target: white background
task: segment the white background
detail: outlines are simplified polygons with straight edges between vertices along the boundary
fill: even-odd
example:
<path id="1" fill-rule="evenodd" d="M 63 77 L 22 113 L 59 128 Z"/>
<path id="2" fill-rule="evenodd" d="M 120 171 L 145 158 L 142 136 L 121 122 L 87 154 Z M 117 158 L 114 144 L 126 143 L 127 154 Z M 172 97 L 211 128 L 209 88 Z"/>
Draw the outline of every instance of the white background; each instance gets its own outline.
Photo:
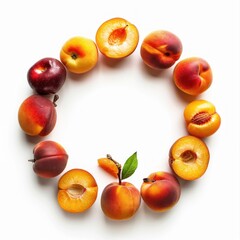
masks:
<path id="1" fill-rule="evenodd" d="M 197 1 L 176 0 L 164 1 L 155 0 L 141 1 L 114 1 L 110 0 L 92 1 L 45 1 L 8 0 L 0 2 L 1 42 L 1 172 L 0 177 L 1 187 L 0 210 L 1 224 L 0 239 L 7 239 L 74 239 L 164 239 L 194 240 L 207 239 L 239 239 L 239 80 L 239 0 L 209 1 L 205 0 Z M 128 180 L 140 189 L 143 178 L 156 171 L 169 171 L 168 160 L 168 150 L 175 140 L 186 134 L 183 118 L 183 109 L 191 100 L 200 98 L 213 102 L 222 118 L 222 123 L 218 132 L 206 139 L 211 155 L 210 163 L 207 171 L 202 178 L 190 183 L 182 182 L 182 195 L 177 205 L 166 213 L 153 213 L 143 203 L 135 217 L 127 221 L 111 221 L 104 216 L 100 207 L 100 198 L 103 188 L 114 179 L 102 171 L 97 164 L 97 159 L 109 153 L 122 164 L 133 152 L 138 151 L 139 166 L 135 173 Z M 123 17 L 136 25 L 140 34 L 139 44 L 134 53 L 123 61 L 115 62 L 107 61 L 100 53 L 98 64 L 91 72 L 78 77 L 69 75 L 64 86 L 59 93 L 60 97 L 57 108 L 58 118 L 56 126 L 51 134 L 44 138 L 31 138 L 24 135 L 18 124 L 17 117 L 18 107 L 24 99 L 33 93 L 27 82 L 26 75 L 28 70 L 35 62 L 44 57 L 52 57 L 59 58 L 59 52 L 64 42 L 71 37 L 77 35 L 95 39 L 95 34 L 100 24 L 113 17 Z M 32 155 L 33 146 L 40 141 L 49 139 L 62 143 L 69 155 L 68 164 L 64 172 L 76 167 L 85 169 L 93 174 L 98 183 L 99 189 L 98 197 L 93 207 L 83 214 L 74 215 L 63 212 L 58 205 L 56 195 L 58 177 L 50 180 L 41 180 L 32 172 L 32 164 L 28 162 Z M 160 73 L 148 70 L 142 62 L 139 52 L 142 39 L 152 31 L 162 29 L 173 32 L 181 39 L 183 46 L 182 59 L 192 56 L 202 57 L 209 62 L 213 71 L 213 84 L 206 92 L 195 98 L 189 97 L 177 91 L 172 81 L 173 67 Z"/>

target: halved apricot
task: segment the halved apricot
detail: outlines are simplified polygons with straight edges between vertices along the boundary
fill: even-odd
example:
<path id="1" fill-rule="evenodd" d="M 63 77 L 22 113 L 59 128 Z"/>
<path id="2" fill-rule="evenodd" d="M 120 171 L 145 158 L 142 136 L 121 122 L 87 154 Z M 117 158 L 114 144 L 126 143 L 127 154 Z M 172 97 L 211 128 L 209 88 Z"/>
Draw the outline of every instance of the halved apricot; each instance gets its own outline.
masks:
<path id="1" fill-rule="evenodd" d="M 98 191 L 98 187 L 96 182 L 94 178 L 88 171 L 81 169 L 72 169 L 67 172 L 59 179 L 58 186 L 58 202 L 61 208 L 67 212 L 76 213 L 80 213 L 90 208 L 96 200 Z"/>
<path id="2" fill-rule="evenodd" d="M 169 154 L 169 164 L 174 173 L 179 177 L 185 180 L 195 180 L 201 177 L 206 171 L 208 167 L 210 156 L 209 150 L 206 144 L 200 139 L 196 137 L 188 135 L 190 136 L 185 136 L 180 138 L 174 142 L 170 149 Z"/>
<path id="3" fill-rule="evenodd" d="M 137 46 L 139 41 L 139 35 L 137 27 L 128 21 L 122 18 L 113 18 L 104 22 L 98 29 L 96 33 L 96 43 L 98 47 L 100 52 L 107 57 L 117 59 L 123 58 L 128 56 L 133 53 Z"/>

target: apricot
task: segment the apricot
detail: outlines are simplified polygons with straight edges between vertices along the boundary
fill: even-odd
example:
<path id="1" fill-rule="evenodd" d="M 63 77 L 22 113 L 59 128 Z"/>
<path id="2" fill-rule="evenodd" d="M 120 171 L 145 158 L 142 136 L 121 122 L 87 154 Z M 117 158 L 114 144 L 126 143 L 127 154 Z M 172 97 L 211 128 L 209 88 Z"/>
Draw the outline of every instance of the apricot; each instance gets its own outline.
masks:
<path id="1" fill-rule="evenodd" d="M 96 43 L 99 50 L 104 56 L 111 58 L 118 59 L 126 57 L 133 53 L 137 46 L 139 41 L 139 35 L 137 27 L 128 21 L 122 18 L 113 18 L 108 20 L 101 24 L 96 33 Z"/>
<path id="2" fill-rule="evenodd" d="M 90 39 L 83 37 L 79 36 L 75 36 L 67 40 L 63 45 L 60 52 L 60 59 L 67 69 L 69 71 L 73 73 L 80 74 L 87 72 L 94 68 L 96 66 L 98 59 L 98 50 L 96 45 L 94 41 Z"/>
<path id="3" fill-rule="evenodd" d="M 144 38 L 143 42 L 142 43 L 140 51 L 141 57 L 143 61 L 148 67 L 159 70 L 160 69 L 166 69 L 171 67 L 180 57 L 182 53 L 182 44 L 179 38 L 174 34 L 168 31 L 162 30 L 159 30 L 152 32 Z"/>
<path id="4" fill-rule="evenodd" d="M 206 171 L 209 163 L 210 155 L 207 145 L 200 139 L 196 137 L 188 135 L 190 136 L 185 136 L 180 138 L 174 142 L 170 149 L 169 154 L 169 164 L 171 168 L 176 175 L 182 179 L 187 180 L 195 180 L 201 177 Z"/>
<path id="5" fill-rule="evenodd" d="M 139 207 L 141 202 L 141 198 L 139 190 L 132 184 L 128 182 L 121 182 L 121 184 L 120 185 L 117 181 L 106 186 L 103 191 L 101 197 L 101 206 L 102 210 L 106 216 L 112 219 L 117 220 L 125 220 L 131 218 L 137 211 Z"/>
<path id="6" fill-rule="evenodd" d="M 55 94 L 54 100 L 52 101 L 47 98 L 40 95 L 31 95 L 23 101 L 19 108 L 18 113 L 18 120 L 21 128 L 27 135 L 34 136 L 45 136 L 49 134 L 53 129 L 55 126 L 57 118 L 57 115 L 55 107 L 55 103 L 58 97 L 57 98 Z"/>
<path id="7" fill-rule="evenodd" d="M 173 72 L 173 76 L 174 82 L 177 87 L 177 88 L 186 93 L 193 96 L 197 96 L 205 91 L 211 86 L 212 82 L 212 71 L 210 66 L 208 62 L 201 58 L 197 57 L 191 57 L 180 61 L 175 67 Z"/>
<path id="8" fill-rule="evenodd" d="M 62 145 L 54 141 L 46 140 L 47 141 L 42 141 L 35 145 L 33 151 L 34 159 L 28 161 L 34 162 L 33 163 L 33 169 L 36 174 L 40 177 L 45 178 L 51 178 L 55 177 L 61 173 L 62 173 L 65 168 L 67 164 L 68 159 L 68 155 Z"/>
<path id="9" fill-rule="evenodd" d="M 210 102 L 205 100 L 195 100 L 193 101 L 187 105 L 184 111 L 184 116 L 188 132 L 192 135 L 200 138 L 207 137 L 215 133 L 219 128 L 221 123 L 221 119 L 220 115 L 216 112 L 215 106 Z"/>
<path id="10" fill-rule="evenodd" d="M 181 189 L 180 184 L 178 180 L 173 174 L 166 172 L 162 171 L 158 171 L 158 172 L 151 173 L 148 177 L 143 179 L 143 182 L 141 186 L 141 194 L 142 198 L 147 206 L 152 210 L 158 212 L 163 212 L 168 210 L 175 206 L 179 200 L 181 195 Z"/>
<path id="11" fill-rule="evenodd" d="M 62 175 L 58 182 L 58 195 L 57 197 L 59 205 L 63 210 L 72 213 L 80 213 L 85 211 L 89 209 L 93 205 L 96 200 L 98 191 L 98 186 L 96 181 L 92 174 L 85 170 L 81 169 L 72 169 Z"/>

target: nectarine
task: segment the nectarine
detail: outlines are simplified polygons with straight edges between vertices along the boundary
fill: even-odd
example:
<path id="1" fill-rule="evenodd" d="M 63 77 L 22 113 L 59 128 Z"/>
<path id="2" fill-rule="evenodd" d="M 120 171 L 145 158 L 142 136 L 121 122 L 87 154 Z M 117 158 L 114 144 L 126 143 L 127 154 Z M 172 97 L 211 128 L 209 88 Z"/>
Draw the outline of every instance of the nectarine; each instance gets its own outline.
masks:
<path id="1" fill-rule="evenodd" d="M 57 98 L 55 96 L 53 102 L 47 98 L 40 95 L 34 94 L 24 100 L 20 106 L 18 112 L 18 119 L 20 126 L 24 132 L 28 135 L 33 136 L 45 136 L 49 134 L 53 129 L 56 123 L 57 117 L 57 115 L 55 107 L 55 102 Z"/>
<path id="2" fill-rule="evenodd" d="M 141 195 L 144 201 L 148 207 L 154 211 L 161 212 L 166 211 L 172 208 L 179 200 L 181 193 L 181 189 L 180 184 L 176 177 L 170 173 L 161 171 L 151 173 L 148 177 L 143 179 L 143 182 L 141 188 Z"/>
<path id="3" fill-rule="evenodd" d="M 182 44 L 179 38 L 174 34 L 168 31 L 162 30 L 158 30 L 153 32 L 152 32 L 145 37 L 142 43 L 140 51 L 141 56 L 144 63 L 151 68 L 159 70 L 160 69 L 166 69 L 171 67 L 180 57 L 182 53 Z"/>
<path id="4" fill-rule="evenodd" d="M 182 91 L 190 95 L 196 96 L 202 93 L 208 89 L 211 86 L 212 82 L 212 71 L 210 66 L 207 61 L 201 58 L 197 57 L 191 57 L 180 61 L 174 68 L 173 77 L 175 85 Z"/>

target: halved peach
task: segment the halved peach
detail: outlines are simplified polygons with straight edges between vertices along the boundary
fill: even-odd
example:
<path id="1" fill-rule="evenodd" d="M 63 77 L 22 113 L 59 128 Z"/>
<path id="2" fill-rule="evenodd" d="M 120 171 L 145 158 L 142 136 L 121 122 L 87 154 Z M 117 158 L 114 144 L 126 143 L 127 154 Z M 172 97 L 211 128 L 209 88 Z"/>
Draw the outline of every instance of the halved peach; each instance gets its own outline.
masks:
<path id="1" fill-rule="evenodd" d="M 195 180 L 199 178 L 204 174 L 207 169 L 209 163 L 210 155 L 207 145 L 200 139 L 196 137 L 188 135 L 190 136 L 185 136 L 180 138 L 176 141 L 174 143 L 171 147 L 169 153 L 169 164 L 174 173 L 179 177 L 185 180 Z"/>
<path id="2" fill-rule="evenodd" d="M 88 171 L 81 169 L 72 169 L 67 172 L 59 178 L 58 187 L 58 202 L 61 208 L 67 212 L 76 213 L 80 213 L 90 208 L 94 203 L 97 197 L 98 190 L 98 186 L 94 178 Z"/>
<path id="3" fill-rule="evenodd" d="M 96 43 L 98 47 L 100 52 L 107 57 L 117 59 L 126 57 L 133 53 L 137 46 L 139 41 L 139 35 L 137 27 L 128 21 L 122 18 L 113 18 L 104 22 L 98 29 L 96 33 Z"/>
<path id="4" fill-rule="evenodd" d="M 202 137 L 207 137 L 215 133 L 219 128 L 221 123 L 221 119 L 220 115 L 216 112 L 216 108 L 215 107 L 211 102 L 204 100 L 194 100 L 187 105 L 184 111 L 184 117 L 186 124 L 187 129 L 189 133 L 190 134 L 197 137 L 204 138 Z"/>

